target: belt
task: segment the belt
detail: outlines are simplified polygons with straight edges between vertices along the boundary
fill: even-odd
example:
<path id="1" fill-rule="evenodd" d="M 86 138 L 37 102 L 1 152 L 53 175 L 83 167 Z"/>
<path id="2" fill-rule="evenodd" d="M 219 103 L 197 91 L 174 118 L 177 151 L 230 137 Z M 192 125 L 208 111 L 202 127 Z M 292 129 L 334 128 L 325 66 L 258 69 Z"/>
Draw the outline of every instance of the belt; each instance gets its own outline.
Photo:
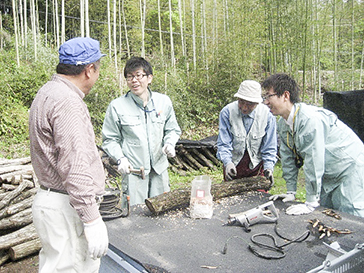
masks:
<path id="1" fill-rule="evenodd" d="M 65 191 L 51 188 L 46 187 L 42 185 L 40 185 L 40 188 L 47 191 L 51 191 L 54 192 L 68 195 L 69 194 Z"/>
<path id="2" fill-rule="evenodd" d="M 47 191 L 50 191 L 62 194 L 68 195 L 69 194 L 65 191 L 51 188 L 46 187 L 42 185 L 40 185 L 40 188 Z M 102 201 L 103 203 L 103 196 L 101 195 L 96 195 L 95 197 L 97 205 L 98 203 L 99 205 Z"/>

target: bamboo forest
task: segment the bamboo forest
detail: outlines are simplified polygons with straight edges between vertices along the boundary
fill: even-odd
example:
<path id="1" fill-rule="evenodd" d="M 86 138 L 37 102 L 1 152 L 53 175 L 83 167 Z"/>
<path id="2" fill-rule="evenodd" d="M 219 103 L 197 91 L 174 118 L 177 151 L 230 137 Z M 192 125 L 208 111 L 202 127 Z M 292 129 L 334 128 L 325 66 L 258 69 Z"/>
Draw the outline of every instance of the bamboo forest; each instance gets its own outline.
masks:
<path id="1" fill-rule="evenodd" d="M 2 0 L 0 4 L 0 95 L 3 102 L 0 108 L 0 150 L 5 151 L 10 144 L 27 142 L 27 116 L 30 105 L 37 91 L 55 72 L 60 44 L 73 37 L 91 37 L 100 41 L 102 50 L 108 56 L 102 59 L 102 68 L 100 77 L 86 101 L 90 111 L 96 134 L 99 138 L 105 110 L 110 101 L 128 90 L 122 72 L 126 61 L 132 56 L 143 56 L 153 65 L 154 73 L 152 89 L 169 95 L 174 105 L 178 121 L 183 131 L 183 138 L 196 139 L 216 133 L 220 109 L 231 101 L 241 82 L 246 79 L 252 79 L 260 82 L 269 75 L 278 72 L 288 73 L 296 79 L 301 89 L 301 100 L 307 103 L 321 105 L 324 91 L 340 91 L 359 90 L 363 88 L 364 34 L 364 3 L 360 0 L 139 0 Z"/>

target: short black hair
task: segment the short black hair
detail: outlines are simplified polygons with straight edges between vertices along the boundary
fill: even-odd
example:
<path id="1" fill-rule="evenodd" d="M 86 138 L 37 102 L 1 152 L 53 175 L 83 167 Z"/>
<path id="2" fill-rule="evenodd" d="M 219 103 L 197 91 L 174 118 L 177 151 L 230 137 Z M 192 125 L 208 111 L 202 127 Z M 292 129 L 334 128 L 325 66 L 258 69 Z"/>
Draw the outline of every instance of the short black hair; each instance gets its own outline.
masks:
<path id="1" fill-rule="evenodd" d="M 300 91 L 298 86 L 296 82 L 293 78 L 286 74 L 282 73 L 278 73 L 268 77 L 268 78 L 264 80 L 262 84 L 262 88 L 266 90 L 273 88 L 274 92 L 280 97 L 284 94 L 285 91 L 288 91 L 290 94 L 290 100 L 292 103 L 296 103 L 300 101 L 299 98 L 299 93 Z"/>
<path id="2" fill-rule="evenodd" d="M 131 57 L 126 63 L 124 70 L 124 76 L 126 79 L 127 75 L 139 69 L 143 69 L 146 74 L 149 75 L 153 75 L 153 70 L 151 65 L 148 61 L 141 57 Z"/>
<path id="3" fill-rule="evenodd" d="M 90 65 L 91 64 L 79 65 L 75 65 L 69 64 L 59 63 L 56 68 L 56 72 L 59 74 L 76 76 L 77 75 L 81 74 L 88 65 Z M 100 60 L 94 62 L 94 69 L 97 70 L 100 64 Z"/>

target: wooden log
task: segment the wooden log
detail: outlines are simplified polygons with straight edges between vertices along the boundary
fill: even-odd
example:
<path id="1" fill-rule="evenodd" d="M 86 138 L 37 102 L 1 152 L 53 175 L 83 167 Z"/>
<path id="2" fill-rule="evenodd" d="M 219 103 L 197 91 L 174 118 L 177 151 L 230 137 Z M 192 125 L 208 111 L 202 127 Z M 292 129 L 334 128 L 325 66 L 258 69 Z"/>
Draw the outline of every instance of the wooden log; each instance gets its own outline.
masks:
<path id="1" fill-rule="evenodd" d="M 9 255 L 8 251 L 2 250 L 0 252 L 0 266 L 6 262 L 10 259 L 10 253 Z"/>
<path id="2" fill-rule="evenodd" d="M 30 170 L 33 170 L 33 168 L 31 164 L 27 165 L 13 165 L 0 167 L 0 174 L 4 174 L 9 173 L 23 171 L 21 172 L 26 172 Z"/>
<path id="3" fill-rule="evenodd" d="M 180 151 L 185 158 L 190 162 L 191 162 L 194 167 L 195 165 L 195 169 L 198 169 L 196 170 L 203 168 L 203 166 L 190 154 L 187 150 L 182 147 L 181 146 Z"/>
<path id="4" fill-rule="evenodd" d="M 22 227 L 27 225 L 33 222 L 32 214 L 32 210 L 31 208 L 27 208 L 27 209 L 21 211 L 9 217 L 0 220 L 0 230 L 4 230 Z"/>
<path id="5" fill-rule="evenodd" d="M 21 175 L 25 175 L 29 176 L 33 174 L 32 168 L 27 170 L 21 170 L 8 173 L 2 174 L 0 176 L 0 181 L 3 182 L 11 183 L 11 180 L 12 182 L 14 176 Z"/>
<path id="6" fill-rule="evenodd" d="M 183 168 L 184 169 L 188 171 L 192 171 L 195 170 L 186 163 L 184 161 L 181 157 L 180 155 L 176 154 L 176 158 L 175 156 L 176 161 L 180 163 L 181 166 L 182 164 Z"/>
<path id="7" fill-rule="evenodd" d="M 171 170 L 175 173 L 181 176 L 186 176 L 186 172 L 184 171 L 185 170 L 179 169 L 173 165 L 170 165 Z"/>
<path id="8" fill-rule="evenodd" d="M 213 196 L 214 200 L 221 199 L 221 198 L 240 194 L 246 192 L 261 189 L 268 190 L 270 187 L 270 181 L 262 176 L 257 176 L 253 177 L 250 177 L 238 179 L 232 181 L 226 182 L 219 184 L 213 184 L 211 187 L 211 193 Z M 150 211 L 155 215 L 171 210 L 179 208 L 187 207 L 190 203 L 191 187 L 182 187 L 184 188 L 177 189 L 145 200 L 145 203 Z"/>
<path id="9" fill-rule="evenodd" d="M 9 254 L 12 261 L 15 261 L 39 252 L 42 247 L 41 242 L 39 238 L 36 238 L 36 239 L 29 241 L 23 243 L 12 247 L 9 250 Z"/>
<path id="10" fill-rule="evenodd" d="M 170 164 L 171 165 L 177 168 L 182 169 L 183 169 L 183 166 L 180 161 L 179 161 L 177 156 L 173 157 L 169 157 L 168 160 Z"/>
<path id="11" fill-rule="evenodd" d="M 21 173 L 23 174 L 17 174 L 13 175 L 11 179 L 10 178 L 10 182 L 9 180 L 7 181 L 14 185 L 18 185 L 25 179 L 31 181 L 33 179 L 32 174 L 25 174 Z"/>
<path id="12" fill-rule="evenodd" d="M 17 203 L 11 205 L 0 210 L 0 219 L 2 219 L 11 215 L 13 215 L 26 209 L 30 208 L 34 199 L 34 195 L 30 197 Z"/>
<path id="13" fill-rule="evenodd" d="M 35 195 L 38 190 L 37 188 L 31 188 L 31 189 L 24 191 L 18 196 L 11 201 L 10 204 L 12 205 L 20 202 L 26 199 Z"/>
<path id="14" fill-rule="evenodd" d="M 208 159 L 201 153 L 196 149 L 194 148 L 190 150 L 195 154 L 195 156 L 201 160 L 205 166 L 211 169 L 216 169 L 216 168 L 212 162 Z"/>
<path id="15" fill-rule="evenodd" d="M 201 149 L 207 158 L 209 158 L 214 164 L 218 166 L 222 164 L 223 163 L 219 161 L 212 153 L 207 147 L 201 147 Z"/>
<path id="16" fill-rule="evenodd" d="M 11 247 L 22 243 L 28 241 L 35 239 L 38 237 L 34 224 L 32 223 L 20 229 L 0 237 L 0 250 L 3 249 L 8 249 Z"/>
<path id="17" fill-rule="evenodd" d="M 11 184 L 4 183 L 1 185 L 1 189 L 2 188 L 8 191 L 12 191 L 18 188 L 20 186 Z M 26 180 L 24 179 L 22 183 L 25 183 L 26 184 L 26 188 L 34 188 L 34 183 L 32 181 L 28 180 Z"/>
<path id="18" fill-rule="evenodd" d="M 11 201 L 19 195 L 20 195 L 23 190 L 27 187 L 28 183 L 25 181 L 23 181 L 17 188 L 10 192 L 1 200 L 0 201 L 0 209 L 2 209 L 10 203 L 10 201 Z"/>
<path id="19" fill-rule="evenodd" d="M 31 158 L 29 157 L 23 157 L 25 158 L 11 159 L 0 159 L 0 164 L 1 166 L 12 165 L 22 165 L 29 164 L 31 162 Z"/>

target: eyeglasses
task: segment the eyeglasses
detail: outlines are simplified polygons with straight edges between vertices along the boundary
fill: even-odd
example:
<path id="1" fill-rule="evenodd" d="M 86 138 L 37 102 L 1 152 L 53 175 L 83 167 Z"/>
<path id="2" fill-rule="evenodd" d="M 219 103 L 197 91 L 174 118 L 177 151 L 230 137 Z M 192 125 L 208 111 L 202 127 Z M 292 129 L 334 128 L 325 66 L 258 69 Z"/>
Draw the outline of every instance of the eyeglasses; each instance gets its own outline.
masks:
<path id="1" fill-rule="evenodd" d="M 137 75 L 129 75 L 126 77 L 127 81 L 131 82 L 131 80 L 132 82 L 134 78 L 139 81 L 143 79 L 144 76 L 147 76 L 147 74 L 139 74 Z"/>
<path id="2" fill-rule="evenodd" d="M 263 101 L 268 100 L 273 96 L 277 95 L 279 94 L 275 93 L 273 94 L 267 95 L 263 97 Z"/>

